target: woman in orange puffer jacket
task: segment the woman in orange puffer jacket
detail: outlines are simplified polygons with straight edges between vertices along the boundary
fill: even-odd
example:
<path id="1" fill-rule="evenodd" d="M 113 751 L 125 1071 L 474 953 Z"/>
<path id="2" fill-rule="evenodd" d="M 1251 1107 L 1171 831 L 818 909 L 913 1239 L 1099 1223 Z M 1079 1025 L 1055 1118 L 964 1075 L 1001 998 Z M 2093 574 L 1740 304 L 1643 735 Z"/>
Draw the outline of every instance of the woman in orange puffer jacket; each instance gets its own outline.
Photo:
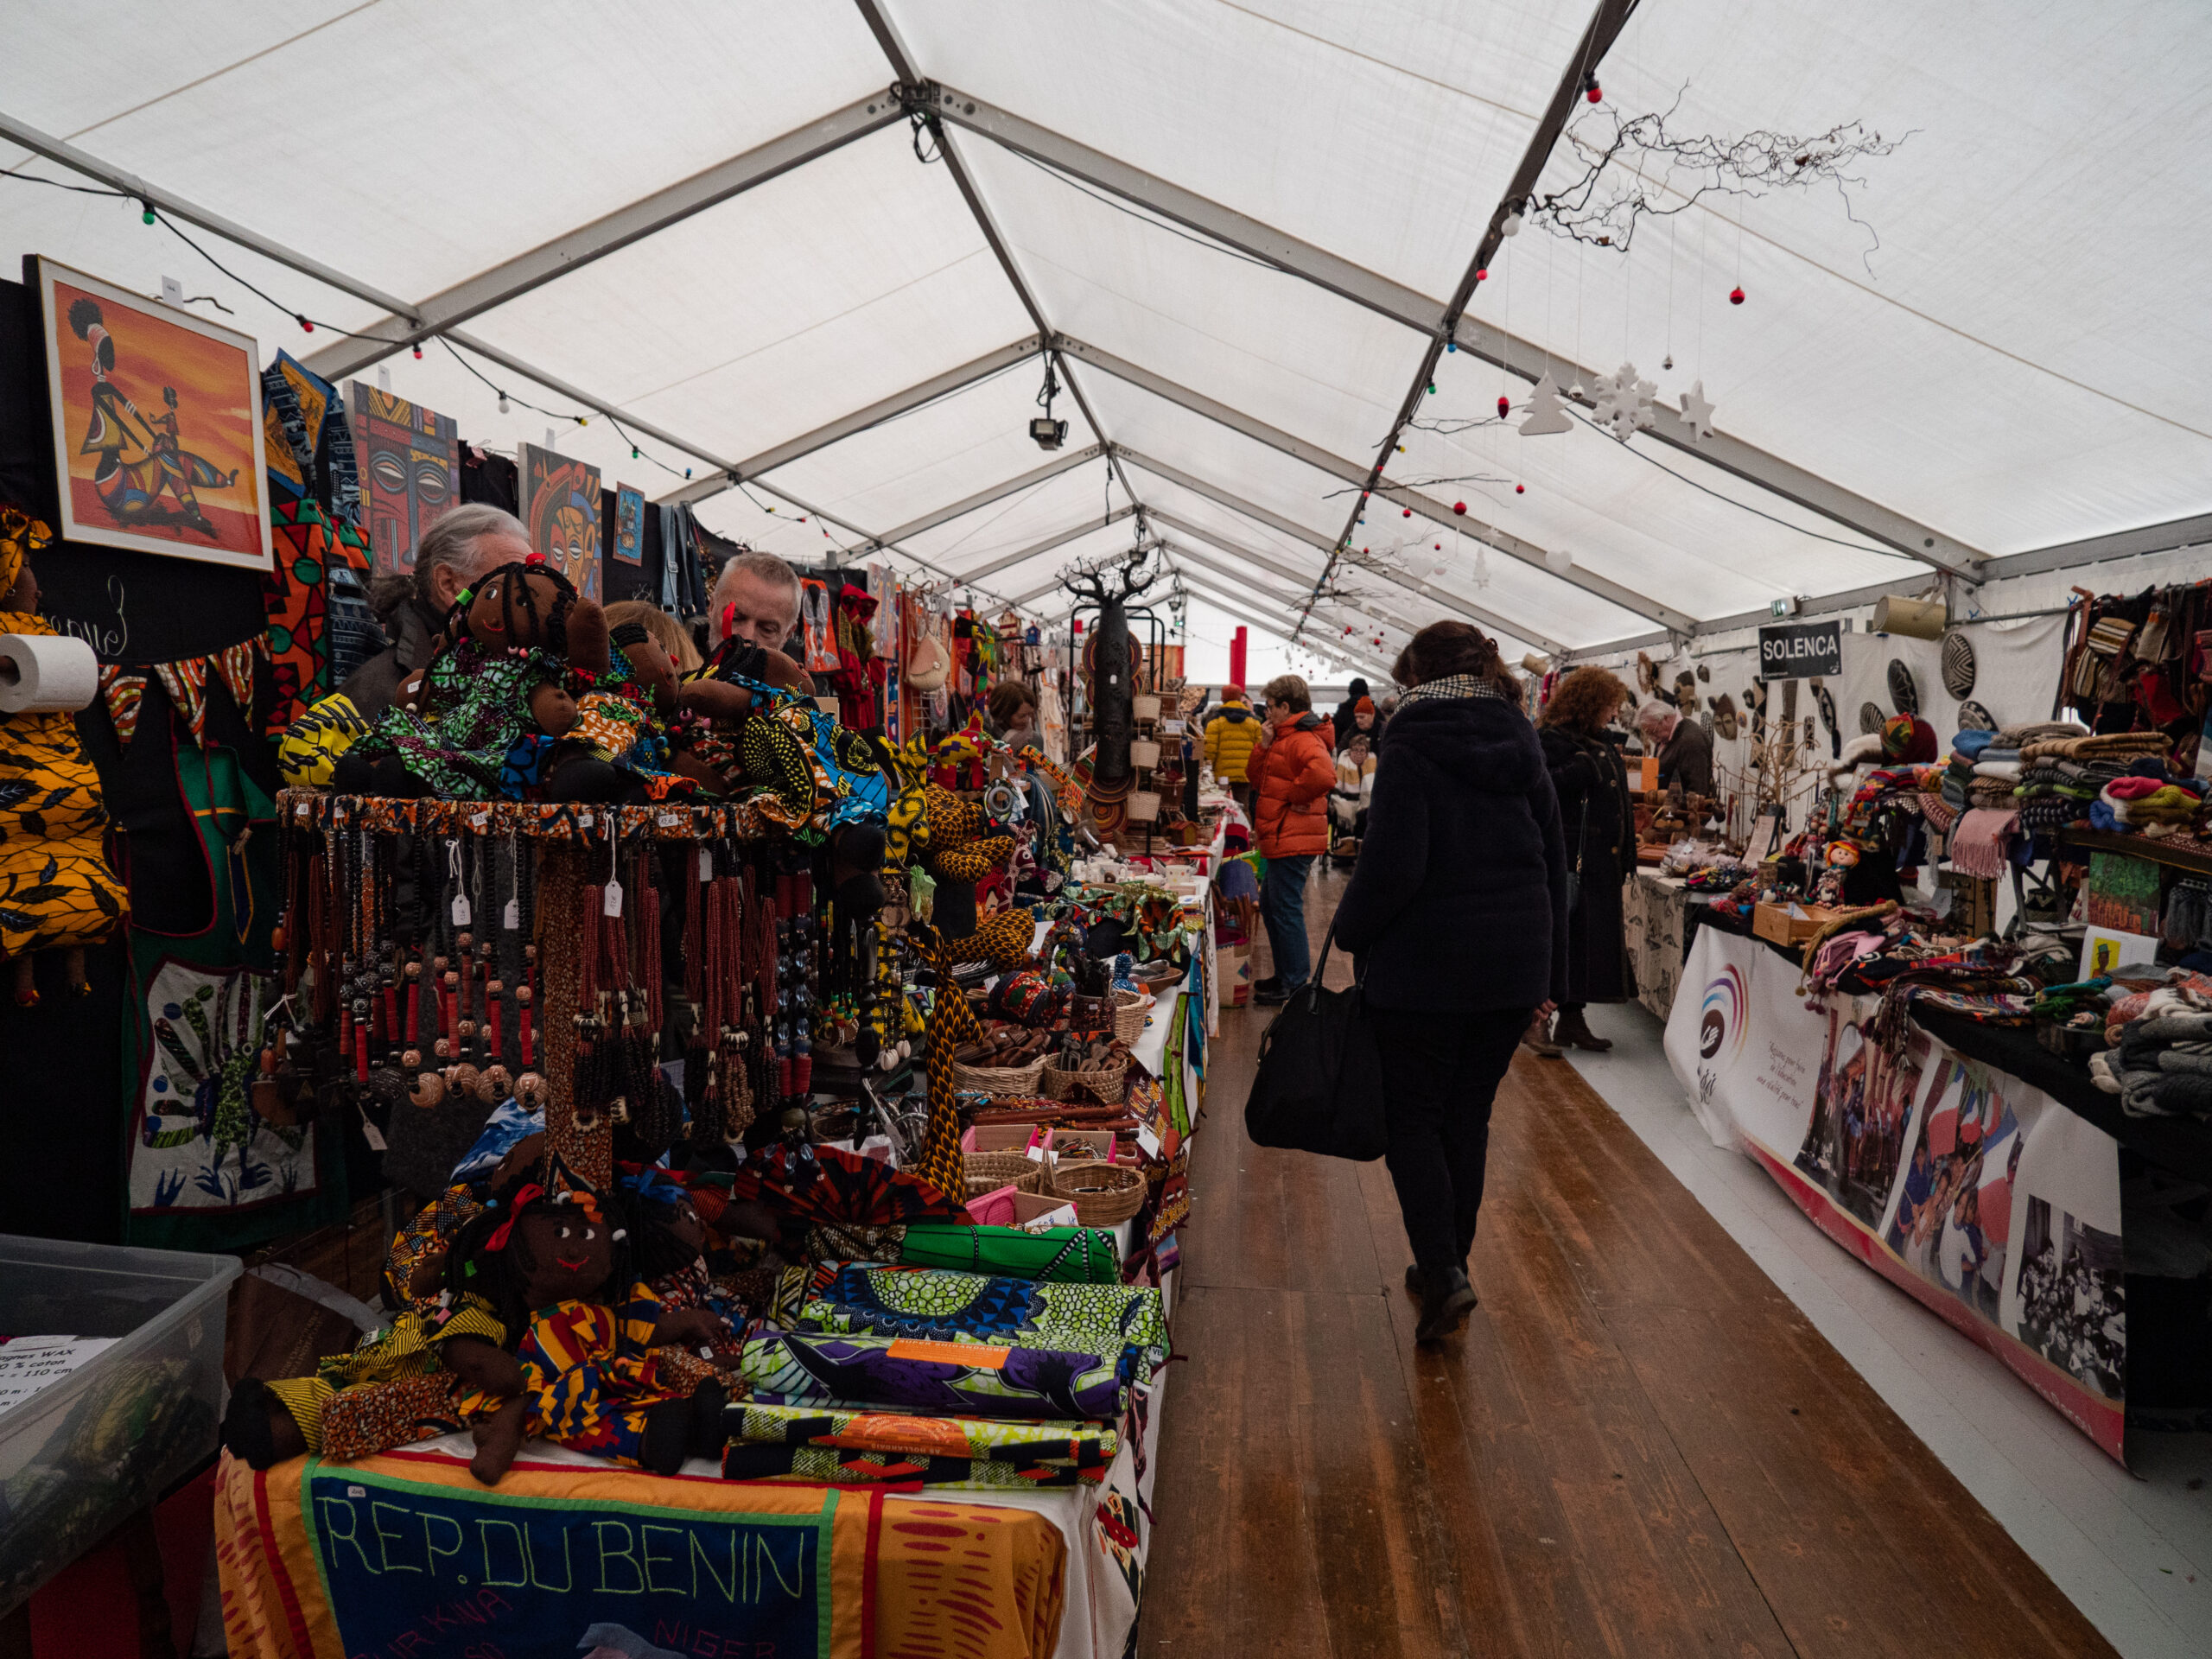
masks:
<path id="1" fill-rule="evenodd" d="M 1252 817 L 1260 850 L 1268 863 L 1260 900 L 1276 972 L 1255 987 L 1255 1000 L 1261 1004 L 1281 1003 L 1306 982 L 1311 967 L 1301 901 L 1314 857 L 1325 850 L 1327 841 L 1326 798 L 1335 782 L 1331 725 L 1312 712 L 1310 692 L 1303 679 L 1286 674 L 1267 686 L 1268 727 L 1247 766 L 1252 785 Z"/>

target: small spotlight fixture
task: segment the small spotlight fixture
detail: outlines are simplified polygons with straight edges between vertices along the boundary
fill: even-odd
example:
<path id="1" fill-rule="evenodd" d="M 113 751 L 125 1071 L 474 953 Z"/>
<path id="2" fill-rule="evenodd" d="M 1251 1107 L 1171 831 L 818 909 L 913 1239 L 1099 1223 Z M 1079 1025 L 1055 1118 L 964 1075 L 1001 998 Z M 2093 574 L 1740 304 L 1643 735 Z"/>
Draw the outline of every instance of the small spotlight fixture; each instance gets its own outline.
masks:
<path id="1" fill-rule="evenodd" d="M 1055 420 L 1052 414 L 1052 403 L 1060 391 L 1051 358 L 1047 355 L 1046 362 L 1046 375 L 1042 389 L 1036 401 L 1045 410 L 1044 415 L 1031 419 L 1028 424 L 1029 436 L 1046 452 L 1056 451 L 1063 447 L 1068 429 L 1066 420 Z"/>

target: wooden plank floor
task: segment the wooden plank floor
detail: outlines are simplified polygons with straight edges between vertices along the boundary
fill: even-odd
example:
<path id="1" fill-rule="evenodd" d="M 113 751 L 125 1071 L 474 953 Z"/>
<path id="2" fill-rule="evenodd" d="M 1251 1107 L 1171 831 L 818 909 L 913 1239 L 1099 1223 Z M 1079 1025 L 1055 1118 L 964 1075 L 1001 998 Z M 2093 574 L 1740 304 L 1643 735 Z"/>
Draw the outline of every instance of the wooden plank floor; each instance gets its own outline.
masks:
<path id="1" fill-rule="evenodd" d="M 1255 1148 L 1240 1118 L 1267 1010 L 1225 1011 L 1211 1062 L 1208 1125 L 1197 1140 L 1176 1346 L 1187 1361 L 1168 1393 L 1139 1652 L 1162 1659 L 1219 1656 L 1518 1655 L 1941 1656 L 1945 1659 L 2111 1654 L 2091 1625 L 1568 1065 L 1522 1055 L 1499 1096 L 1473 1277 L 1482 1303 L 1465 1333 L 1436 1351 L 1413 1346 L 1414 1303 L 1401 1282 L 1410 1256 L 1385 1169 Z M 1309 929 L 1333 906 L 1340 880 L 1309 893 Z"/>

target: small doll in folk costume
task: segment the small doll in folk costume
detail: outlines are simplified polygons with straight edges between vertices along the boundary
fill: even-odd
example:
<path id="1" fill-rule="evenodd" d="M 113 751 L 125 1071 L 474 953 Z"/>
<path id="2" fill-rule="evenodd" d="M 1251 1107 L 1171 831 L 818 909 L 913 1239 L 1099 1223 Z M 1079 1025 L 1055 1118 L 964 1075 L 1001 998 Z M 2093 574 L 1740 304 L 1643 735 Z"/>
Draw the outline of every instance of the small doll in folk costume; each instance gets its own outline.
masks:
<path id="1" fill-rule="evenodd" d="M 630 1208 L 638 1274 L 666 1310 L 703 1309 L 730 1324 L 731 1332 L 704 1344 L 703 1356 L 719 1369 L 735 1370 L 742 1356 L 741 1332 L 750 1315 L 740 1300 L 717 1285 L 706 1255 L 713 1239 L 686 1186 L 664 1170 L 629 1166 L 620 1186 Z"/>
<path id="2" fill-rule="evenodd" d="M 83 950 L 115 935 L 128 912 L 128 895 L 105 859 L 104 835 L 110 820 L 94 768 L 86 757 L 69 711 L 25 711 L 0 715 L 0 951 L 10 963 L 15 1001 L 28 1007 L 39 1001 L 33 977 L 33 953 L 55 949 L 64 952 L 64 977 L 74 995 L 88 994 Z M 0 633 L 54 637 L 58 632 L 37 614 L 38 588 L 30 557 L 53 540 L 48 526 L 13 508 L 0 508 Z M 0 681 L 14 683 L 20 674 L 13 663 L 0 658 Z"/>
<path id="3" fill-rule="evenodd" d="M 568 579 L 536 555 L 492 571 L 459 595 L 448 615 L 442 645 L 429 662 L 402 684 L 393 702 L 336 764 L 331 781 L 342 792 L 402 797 L 437 796 L 451 799 L 520 798 L 539 787 L 550 747 L 577 723 L 576 685 L 592 683 L 609 666 L 604 617 L 596 603 L 580 597 Z"/>

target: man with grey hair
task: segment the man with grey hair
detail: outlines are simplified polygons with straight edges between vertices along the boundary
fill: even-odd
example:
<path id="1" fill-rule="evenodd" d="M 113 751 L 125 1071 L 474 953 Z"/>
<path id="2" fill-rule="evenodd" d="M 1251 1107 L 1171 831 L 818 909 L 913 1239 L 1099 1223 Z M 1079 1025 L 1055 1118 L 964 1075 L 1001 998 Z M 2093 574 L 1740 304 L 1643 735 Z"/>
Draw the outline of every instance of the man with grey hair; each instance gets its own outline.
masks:
<path id="1" fill-rule="evenodd" d="M 733 638 L 766 650 L 784 651 L 798 623 L 801 604 L 800 580 L 792 568 L 781 558 L 764 551 L 748 550 L 728 560 L 719 572 L 709 606 L 711 633 L 715 645 Z"/>
<path id="2" fill-rule="evenodd" d="M 494 569 L 527 558 L 532 551 L 524 525 L 511 513 L 489 504 L 467 504 L 448 511 L 421 536 L 413 575 L 381 577 L 372 590 L 371 603 L 392 644 L 365 662 L 339 688 L 364 720 L 372 721 L 391 703 L 402 682 L 429 661 L 450 607 L 461 592 Z"/>

